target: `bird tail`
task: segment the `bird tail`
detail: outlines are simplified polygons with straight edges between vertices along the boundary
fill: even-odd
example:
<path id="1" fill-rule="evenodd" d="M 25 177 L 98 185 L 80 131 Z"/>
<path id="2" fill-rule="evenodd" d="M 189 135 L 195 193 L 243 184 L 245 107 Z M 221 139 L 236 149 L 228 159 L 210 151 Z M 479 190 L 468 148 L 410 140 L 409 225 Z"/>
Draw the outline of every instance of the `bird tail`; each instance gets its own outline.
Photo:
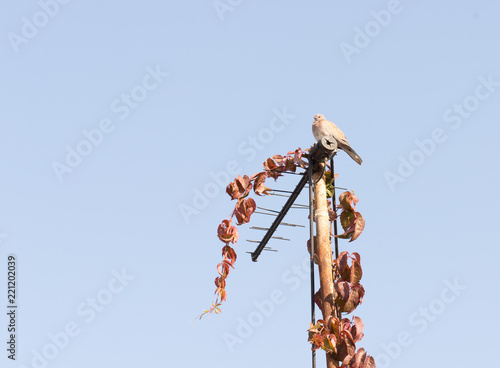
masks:
<path id="1" fill-rule="evenodd" d="M 349 145 L 339 144 L 339 148 L 345 151 L 354 161 L 360 165 L 361 165 L 363 161 L 361 158 Z"/>

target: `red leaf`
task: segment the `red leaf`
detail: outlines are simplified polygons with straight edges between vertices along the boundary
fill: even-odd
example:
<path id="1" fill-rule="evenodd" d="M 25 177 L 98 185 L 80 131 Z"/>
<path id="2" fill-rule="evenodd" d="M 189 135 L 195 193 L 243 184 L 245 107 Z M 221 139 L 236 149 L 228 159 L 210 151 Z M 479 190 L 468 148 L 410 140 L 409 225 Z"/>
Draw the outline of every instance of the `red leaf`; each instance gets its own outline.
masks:
<path id="1" fill-rule="evenodd" d="M 349 363 L 349 367 L 352 368 L 362 368 L 363 366 L 363 364 L 366 358 L 366 353 L 363 348 L 360 348 L 352 358 L 350 362 Z"/>
<path id="2" fill-rule="evenodd" d="M 346 342 L 348 346 L 352 346 L 355 345 L 354 340 L 349 330 L 347 329 L 345 329 L 341 331 L 341 336 L 344 341 L 346 341 Z M 349 327 L 350 327 L 350 323 L 348 322 Z M 353 353 L 354 355 L 354 352 Z"/>
<path id="3" fill-rule="evenodd" d="M 281 172 L 283 172 L 283 167 L 277 164 L 276 163 L 272 158 L 268 158 L 264 163 L 264 167 L 267 173 L 268 177 L 272 177 L 276 180 L 278 177 L 282 176 Z M 277 156 L 278 160 L 282 160 L 282 156 L 278 155 L 274 155 L 273 158 Z"/>
<path id="4" fill-rule="evenodd" d="M 315 248 L 314 257 L 313 257 L 315 265 L 316 264 L 318 264 L 317 247 L 317 238 L 318 237 L 314 236 L 314 240 Z M 307 250 L 310 255 L 311 253 L 311 247 L 310 240 L 311 239 L 307 240 Z"/>
<path id="5" fill-rule="evenodd" d="M 347 263 L 348 259 L 348 252 L 344 251 L 339 254 L 339 256 L 335 261 L 337 265 L 341 278 L 346 281 L 350 281 L 351 276 L 351 272 L 350 268 Z"/>
<path id="6" fill-rule="evenodd" d="M 360 348 L 352 358 L 349 363 L 349 368 L 375 368 L 375 361 L 373 357 L 369 355 L 367 355 L 364 349 Z"/>
<path id="7" fill-rule="evenodd" d="M 229 267 L 227 263 L 223 261 L 217 265 L 217 270 L 219 274 L 223 277 L 226 277 L 229 273 Z"/>
<path id="8" fill-rule="evenodd" d="M 263 163 L 263 165 L 266 171 L 271 171 L 277 168 L 278 168 L 278 166 L 273 159 L 269 158 Z"/>
<path id="9" fill-rule="evenodd" d="M 300 166 L 298 167 L 306 168 L 307 166 L 307 162 L 305 162 L 302 158 L 303 151 L 299 148 L 294 151 L 288 152 L 288 154 L 294 153 L 294 155 L 293 159 L 296 165 Z"/>
<path id="10" fill-rule="evenodd" d="M 216 277 L 215 280 L 215 286 L 216 284 L 217 288 L 222 288 L 223 290 L 226 286 L 226 282 L 224 277 Z"/>
<path id="11" fill-rule="evenodd" d="M 331 205 L 331 201 L 328 200 L 328 205 L 329 221 L 331 222 L 336 220 L 339 216 L 338 217 L 337 212 L 332 209 Z"/>
<path id="12" fill-rule="evenodd" d="M 354 340 L 354 342 L 357 342 L 361 340 L 364 335 L 364 333 L 362 332 L 364 325 L 360 317 L 355 316 L 354 318 L 353 316 L 353 323 L 354 323 L 351 329 L 351 334 Z"/>
<path id="13" fill-rule="evenodd" d="M 344 229 L 344 233 L 336 236 L 338 238 L 347 239 L 351 238 L 350 242 L 356 240 L 361 234 L 365 226 L 365 222 L 363 217 L 359 212 L 355 212 L 343 211 L 340 217 L 341 224 Z"/>
<path id="14" fill-rule="evenodd" d="M 227 293 L 225 289 L 221 289 L 219 293 L 220 300 L 221 302 L 225 301 L 227 297 Z"/>
<path id="15" fill-rule="evenodd" d="M 235 181 L 230 183 L 226 188 L 226 192 L 231 196 L 231 199 L 237 199 L 244 196 L 248 195 L 248 194 L 252 187 L 252 184 L 249 177 L 246 174 L 243 178 L 239 175 L 235 180 Z"/>
<path id="16" fill-rule="evenodd" d="M 351 321 L 347 318 L 343 318 L 341 322 L 341 330 L 345 330 L 350 331 L 352 326 L 351 323 Z"/>
<path id="17" fill-rule="evenodd" d="M 255 201 L 251 198 L 246 198 L 248 199 L 239 200 L 239 201 L 235 208 L 234 213 L 237 219 L 237 224 L 240 225 L 244 223 L 248 223 L 250 220 L 251 215 L 253 214 L 256 209 L 256 205 Z"/>
<path id="18" fill-rule="evenodd" d="M 374 359 L 373 357 L 368 355 L 365 360 L 362 368 L 376 368 L 376 364 Z"/>
<path id="19" fill-rule="evenodd" d="M 224 259 L 230 261 L 232 265 L 236 261 L 237 257 L 236 253 L 234 249 L 227 245 L 223 247 L 222 251 L 222 255 Z"/>
<path id="20" fill-rule="evenodd" d="M 313 334 L 309 339 L 312 345 L 312 351 L 320 349 L 318 348 L 323 348 L 323 339 L 321 334 Z"/>
<path id="21" fill-rule="evenodd" d="M 222 263 L 223 263 L 225 268 L 227 269 L 227 273 L 229 273 L 229 267 L 234 268 L 233 263 L 233 262 L 227 260 L 223 260 Z"/>
<path id="22" fill-rule="evenodd" d="M 348 347 L 345 341 L 343 339 L 337 342 L 337 350 L 336 354 L 333 354 L 334 358 L 339 361 L 343 361 L 348 355 L 349 357 L 348 348 Z"/>
<path id="23" fill-rule="evenodd" d="M 292 172 L 296 172 L 296 165 L 293 159 L 292 158 L 288 158 L 286 161 L 285 167 L 284 170 L 287 171 Z"/>
<path id="24" fill-rule="evenodd" d="M 337 340 L 335 335 L 333 334 L 325 334 L 323 340 L 323 350 L 324 350 L 329 353 L 335 353 L 337 350 L 336 346 L 337 344 Z"/>
<path id="25" fill-rule="evenodd" d="M 269 190 L 270 192 L 270 188 L 268 188 L 264 185 L 268 175 L 267 174 L 266 172 L 260 172 L 260 173 L 253 175 L 251 179 L 254 179 L 254 191 L 257 195 L 261 196 L 262 195 L 270 195 Z"/>
<path id="26" fill-rule="evenodd" d="M 234 225 L 231 225 L 231 221 L 229 220 L 223 220 L 221 224 L 219 226 L 217 230 L 218 236 L 221 241 L 227 243 L 231 242 L 235 244 L 238 239 L 239 235 L 237 229 Z"/>
<path id="27" fill-rule="evenodd" d="M 361 234 L 364 229 L 365 225 L 365 221 L 361 214 L 359 212 L 355 212 L 356 216 L 353 227 L 353 234 L 350 241 L 351 242 L 357 239 Z"/>
<path id="28" fill-rule="evenodd" d="M 355 209 L 355 205 L 359 202 L 358 198 L 351 192 L 347 191 L 342 193 L 339 197 L 340 206 L 341 206 L 344 211 L 354 211 Z"/>
<path id="29" fill-rule="evenodd" d="M 250 216 L 255 212 L 257 205 L 256 207 L 256 202 L 251 198 L 250 198 L 246 200 L 247 205 L 247 209 L 248 219 L 250 219 Z"/>
<path id="30" fill-rule="evenodd" d="M 323 310 L 322 305 L 322 301 L 320 291 L 321 289 L 315 293 L 314 298 L 316 304 L 319 308 L 322 312 Z"/>
<path id="31" fill-rule="evenodd" d="M 352 283 L 358 283 L 361 279 L 363 274 L 359 259 L 358 259 L 351 257 L 352 261 L 351 270 L 351 278 L 349 281 Z"/>
<path id="32" fill-rule="evenodd" d="M 342 233 L 344 234 L 337 235 L 334 237 L 341 239 L 347 239 L 351 238 L 352 234 L 353 233 Z"/>
<path id="33" fill-rule="evenodd" d="M 321 319 L 317 321 L 316 324 L 312 325 L 314 324 L 310 323 L 310 327 L 308 330 L 309 332 L 314 333 L 320 333 L 323 329 L 322 323 L 325 321 L 321 320 Z"/>
<path id="34" fill-rule="evenodd" d="M 342 281 L 335 283 L 335 292 L 336 290 L 338 297 L 344 302 L 340 304 L 345 304 L 349 298 L 349 286 L 347 282 L 345 281 Z"/>
<path id="35" fill-rule="evenodd" d="M 362 304 L 364 293 L 365 293 L 364 289 L 362 285 L 358 283 L 354 284 L 351 284 L 351 289 L 347 303 L 341 308 L 342 312 L 349 313 L 351 313 L 361 302 Z"/>
<path id="36" fill-rule="evenodd" d="M 354 251 L 351 255 L 351 258 L 354 257 L 355 261 L 356 259 L 359 264 L 360 262 L 360 257 L 359 253 L 355 252 Z"/>
<path id="37" fill-rule="evenodd" d="M 276 162 L 278 166 L 284 166 L 286 158 L 280 155 L 275 155 L 271 158 Z"/>
<path id="38" fill-rule="evenodd" d="M 346 231 L 348 230 L 355 218 L 354 212 L 344 211 L 343 211 L 339 217 L 340 217 L 340 221 L 341 225 L 345 232 Z"/>
<path id="39" fill-rule="evenodd" d="M 328 316 L 326 321 L 325 324 L 325 325 L 330 332 L 335 334 L 339 339 L 340 335 L 340 322 L 338 318 L 333 316 Z"/>

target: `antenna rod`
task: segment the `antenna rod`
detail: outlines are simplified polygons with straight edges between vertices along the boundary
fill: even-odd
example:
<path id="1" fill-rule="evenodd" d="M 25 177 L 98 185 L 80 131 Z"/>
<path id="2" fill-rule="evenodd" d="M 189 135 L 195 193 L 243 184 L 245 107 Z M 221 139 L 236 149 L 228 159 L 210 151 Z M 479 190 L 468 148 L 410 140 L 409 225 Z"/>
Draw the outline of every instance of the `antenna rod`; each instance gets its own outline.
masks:
<path id="1" fill-rule="evenodd" d="M 305 185 L 308 181 L 308 175 L 304 174 L 293 192 L 290 196 L 280 212 L 277 216 L 257 248 L 251 254 L 252 261 L 256 262 L 259 256 L 264 248 L 267 244 L 285 216 Z"/>

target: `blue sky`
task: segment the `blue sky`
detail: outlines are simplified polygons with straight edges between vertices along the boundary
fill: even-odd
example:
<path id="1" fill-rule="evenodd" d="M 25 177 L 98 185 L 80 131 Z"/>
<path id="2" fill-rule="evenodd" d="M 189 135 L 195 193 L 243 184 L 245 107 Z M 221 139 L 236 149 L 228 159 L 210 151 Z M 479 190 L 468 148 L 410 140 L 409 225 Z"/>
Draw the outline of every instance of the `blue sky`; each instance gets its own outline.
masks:
<path id="1" fill-rule="evenodd" d="M 365 301 L 354 313 L 365 321 L 365 337 L 358 345 L 377 358 L 378 367 L 464 366 L 463 348 L 468 350 L 470 363 L 488 365 L 499 324 L 494 317 L 500 301 L 495 293 L 498 209 L 500 93 L 499 4 L 492 1 L 377 1 L 358 3 L 334 1 L 168 1 L 116 2 L 44 0 L 1 3 L 0 88 L 0 171 L 0 218 L 1 296 L 7 300 L 7 256 L 14 255 L 17 261 L 16 361 L 12 361 L 2 349 L 2 367 L 174 366 L 237 367 L 307 366 L 311 360 L 306 331 L 309 325 L 309 281 L 307 274 L 306 229 L 280 229 L 277 234 L 293 241 L 270 244 L 280 252 L 265 252 L 255 264 L 246 253 L 256 246 L 246 241 L 263 235 L 242 225 L 236 267 L 228 279 L 228 300 L 222 314 L 192 322 L 211 303 L 221 244 L 216 236 L 217 225 L 228 216 L 234 205 L 223 189 L 237 175 L 257 173 L 267 157 L 314 144 L 310 123 L 319 112 L 338 125 L 364 161 L 360 167 L 341 151 L 336 158 L 337 184 L 355 191 L 367 228 L 355 243 L 340 242 L 341 250 L 359 251 L 364 272 Z M 8 341 L 8 309 L 4 301 L 0 321 L 1 336 Z M 292 210 L 286 221 L 307 225 L 307 211 Z M 298 178 L 288 176 L 271 185 L 278 189 L 293 189 Z M 256 198 L 258 205 L 279 209 L 283 198 Z M 250 225 L 267 226 L 271 219 L 255 215 Z M 307 203 L 305 193 L 296 202 Z"/>

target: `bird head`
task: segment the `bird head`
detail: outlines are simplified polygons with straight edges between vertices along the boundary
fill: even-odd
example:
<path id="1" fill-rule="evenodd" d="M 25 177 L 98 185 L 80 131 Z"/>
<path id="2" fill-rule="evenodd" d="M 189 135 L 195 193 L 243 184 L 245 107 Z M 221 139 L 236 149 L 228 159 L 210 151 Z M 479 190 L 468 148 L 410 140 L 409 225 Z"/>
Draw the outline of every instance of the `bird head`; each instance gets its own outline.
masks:
<path id="1" fill-rule="evenodd" d="M 316 114 L 314 117 L 314 121 L 324 120 L 325 119 L 324 115 L 320 114 Z"/>

